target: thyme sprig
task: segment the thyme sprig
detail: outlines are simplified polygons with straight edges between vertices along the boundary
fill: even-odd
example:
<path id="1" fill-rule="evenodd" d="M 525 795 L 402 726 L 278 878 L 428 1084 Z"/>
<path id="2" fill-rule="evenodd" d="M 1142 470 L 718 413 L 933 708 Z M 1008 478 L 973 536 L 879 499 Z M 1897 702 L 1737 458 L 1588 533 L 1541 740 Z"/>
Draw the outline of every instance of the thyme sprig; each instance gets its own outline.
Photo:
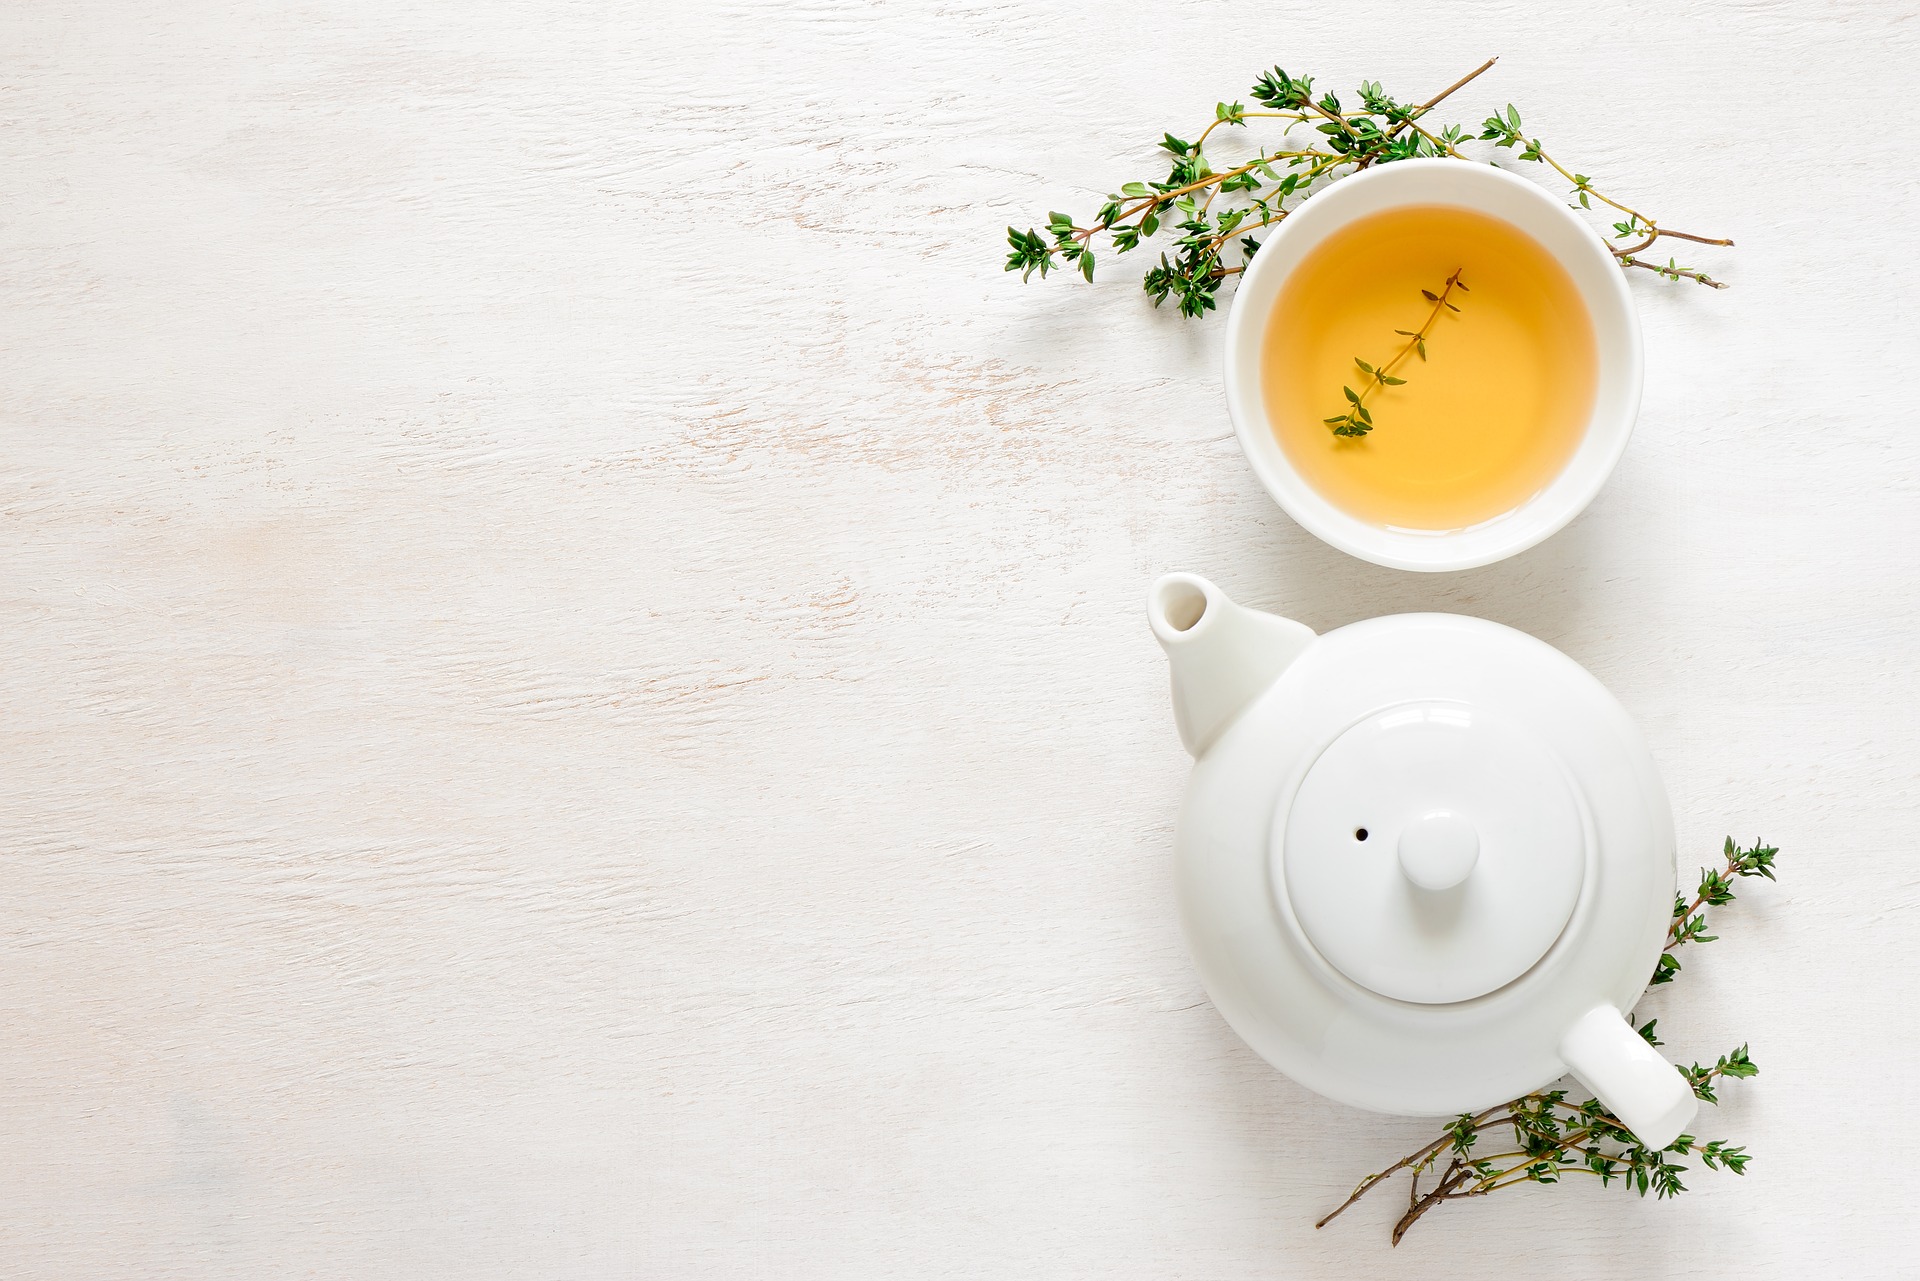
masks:
<path id="1" fill-rule="evenodd" d="M 1524 1183 L 1555 1184 L 1566 1174 L 1590 1174 L 1606 1186 L 1617 1180 L 1640 1196 L 1674 1197 L 1688 1190 L 1682 1178 L 1691 1169 L 1682 1158 L 1695 1157 L 1706 1169 L 1742 1174 L 1750 1158 L 1745 1146 L 1683 1134 L 1661 1149 L 1646 1148 L 1598 1099 L 1571 1102 L 1568 1089 L 1555 1089 L 1527 1095 L 1477 1113 L 1460 1114 L 1433 1140 L 1385 1168 L 1365 1177 L 1342 1203 L 1315 1224 L 1323 1227 L 1376 1187 L 1401 1171 L 1409 1172 L 1408 1205 L 1391 1232 L 1394 1246 L 1421 1217 L 1445 1202 L 1482 1196 Z M 1706 909 L 1734 901 L 1733 881 L 1752 875 L 1772 879 L 1776 848 L 1760 843 L 1742 849 L 1729 836 L 1720 869 L 1704 869 L 1695 899 L 1677 895 L 1666 947 L 1652 982 L 1669 982 L 1680 966 L 1670 963 L 1672 950 L 1691 942 L 1709 942 L 1718 937 L 1704 933 Z M 1713 1062 L 1679 1069 L 1698 1099 L 1716 1105 L 1721 1081 L 1753 1078 L 1759 1073 L 1744 1043 Z M 1652 1018 L 1636 1028 L 1650 1045 L 1661 1046 Z M 1485 1137 L 1489 1147 L 1500 1145 L 1506 1131 L 1512 1134 L 1501 1151 L 1476 1151 Z"/>
<path id="2" fill-rule="evenodd" d="M 1021 272 L 1023 280 L 1069 266 L 1091 282 L 1096 267 L 1095 236 L 1105 235 L 1115 253 L 1129 253 L 1168 227 L 1180 233 L 1142 280 L 1156 307 L 1171 297 L 1184 317 L 1198 317 L 1215 308 L 1222 283 L 1243 270 L 1261 243 L 1252 233 L 1281 222 L 1328 179 L 1403 159 L 1445 156 L 1467 159 L 1461 148 L 1471 137 L 1461 125 L 1433 126 L 1421 123 L 1438 104 L 1495 65 L 1491 59 L 1417 106 L 1393 99 L 1378 82 L 1364 82 L 1358 89 L 1359 110 L 1349 110 L 1331 90 L 1315 96 L 1312 77 L 1293 77 L 1277 66 L 1259 78 L 1250 91 L 1254 109 L 1239 101 L 1216 103 L 1214 117 L 1192 142 L 1166 133 L 1157 145 L 1172 158 L 1164 180 L 1128 182 L 1108 197 L 1085 227 L 1066 213 L 1050 212 L 1045 232 L 1009 227 L 1006 270 Z M 1594 199 L 1626 217 L 1615 224 L 1613 254 L 1624 268 L 1643 268 L 1671 280 L 1689 279 L 1717 289 L 1725 284 L 1671 258 L 1663 265 L 1640 256 L 1658 240 L 1669 238 L 1726 247 L 1733 242 L 1674 230 L 1595 188 L 1591 176 L 1570 172 L 1521 130 L 1521 115 L 1513 105 L 1487 119 L 1474 139 L 1548 166 L 1566 181 L 1580 208 L 1592 209 Z M 1246 128 L 1253 119 L 1282 122 L 1277 146 L 1261 149 L 1252 160 L 1215 171 L 1203 150 L 1217 128 Z"/>
<path id="3" fill-rule="evenodd" d="M 1480 139 L 1493 141 L 1496 148 L 1518 148 L 1519 159 L 1538 161 L 1548 165 L 1570 184 L 1582 208 L 1591 209 L 1593 198 L 1628 216 L 1611 225 L 1617 239 L 1636 241 L 1628 246 L 1609 246 L 1623 267 L 1642 267 L 1673 281 L 1686 278 L 1719 290 L 1728 286 L 1698 271 L 1680 267 L 1672 257 L 1665 266 L 1636 257 L 1664 236 L 1714 246 L 1732 246 L 1733 242 L 1662 228 L 1651 218 L 1593 188 L 1591 177 L 1569 171 L 1547 154 L 1539 140 L 1521 135 L 1521 117 L 1516 107 L 1509 102 L 1505 117 L 1496 112 L 1483 122 Z"/>
<path id="4" fill-rule="evenodd" d="M 1729 836 L 1723 849 L 1723 865 L 1717 869 L 1702 869 L 1695 898 L 1690 902 L 1682 895 L 1676 894 L 1669 940 L 1650 981 L 1650 986 L 1670 982 L 1682 967 L 1680 961 L 1673 954 L 1674 949 L 1688 942 L 1706 943 L 1716 941 L 1718 936 L 1706 933 L 1706 907 L 1723 905 L 1734 900 L 1732 882 L 1737 878 L 1757 876 L 1773 879 L 1773 861 L 1778 849 L 1758 843 L 1748 848 L 1740 848 Z"/>
<path id="5" fill-rule="evenodd" d="M 1323 419 L 1336 437 L 1362 437 L 1373 429 L 1372 415 L 1365 403 L 1368 396 L 1385 386 L 1402 385 L 1408 381 L 1391 373 L 1409 354 L 1416 354 L 1423 362 L 1427 360 L 1426 337 L 1445 309 L 1459 312 L 1461 308 L 1449 300 L 1455 289 L 1471 292 L 1460 277 L 1464 268 L 1457 268 L 1449 275 L 1440 294 L 1421 289 L 1422 297 L 1433 305 L 1427 320 L 1418 331 L 1395 329 L 1395 334 L 1407 337 L 1408 341 L 1385 363 L 1376 367 L 1358 356 L 1354 356 L 1354 364 L 1365 377 L 1362 389 L 1356 393 L 1349 385 L 1342 388 L 1349 405 L 1345 413 Z"/>

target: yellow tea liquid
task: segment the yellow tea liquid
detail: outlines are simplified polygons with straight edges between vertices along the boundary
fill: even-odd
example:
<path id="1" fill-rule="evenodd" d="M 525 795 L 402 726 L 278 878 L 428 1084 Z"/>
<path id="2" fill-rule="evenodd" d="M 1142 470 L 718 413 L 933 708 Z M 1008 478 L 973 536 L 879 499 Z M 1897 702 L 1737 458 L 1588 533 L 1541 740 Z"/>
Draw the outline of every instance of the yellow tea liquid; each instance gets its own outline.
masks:
<path id="1" fill-rule="evenodd" d="M 1506 221 L 1451 206 L 1415 206 L 1368 216 L 1330 236 L 1298 265 L 1283 286 L 1265 334 L 1262 358 L 1263 395 L 1279 443 L 1298 472 L 1328 500 L 1360 519 L 1397 529 L 1448 530 L 1476 525 L 1514 509 L 1547 486 L 1567 464 L 1587 426 L 1595 398 L 1597 357 L 1591 319 L 1570 276 L 1538 242 Z M 1368 381 L 1353 359 L 1383 367 L 1408 340 L 1395 330 L 1419 331 L 1435 309 L 1422 290 L 1438 294 L 1456 268 L 1468 290 L 1450 296 L 1460 311 L 1443 310 L 1426 335 L 1426 361 L 1411 353 L 1392 370 L 1406 385 L 1377 387 L 1365 398 L 1374 429 L 1362 438 L 1337 438 L 1323 420 L 1349 410 L 1342 387 L 1363 391 Z"/>

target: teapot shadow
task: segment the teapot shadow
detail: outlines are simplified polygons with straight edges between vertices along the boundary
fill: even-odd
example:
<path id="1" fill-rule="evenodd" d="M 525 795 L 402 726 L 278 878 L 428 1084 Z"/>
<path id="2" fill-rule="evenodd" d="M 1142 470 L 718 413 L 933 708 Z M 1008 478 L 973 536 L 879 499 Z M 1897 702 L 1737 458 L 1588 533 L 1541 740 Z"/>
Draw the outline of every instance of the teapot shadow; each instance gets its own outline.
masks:
<path id="1" fill-rule="evenodd" d="M 1438 938 L 1447 936 L 1456 926 L 1463 913 L 1469 891 L 1469 883 L 1464 881 L 1456 885 L 1438 890 L 1421 890 L 1408 883 L 1401 886 L 1401 892 L 1410 909 L 1409 914 L 1416 928 L 1427 936 Z"/>

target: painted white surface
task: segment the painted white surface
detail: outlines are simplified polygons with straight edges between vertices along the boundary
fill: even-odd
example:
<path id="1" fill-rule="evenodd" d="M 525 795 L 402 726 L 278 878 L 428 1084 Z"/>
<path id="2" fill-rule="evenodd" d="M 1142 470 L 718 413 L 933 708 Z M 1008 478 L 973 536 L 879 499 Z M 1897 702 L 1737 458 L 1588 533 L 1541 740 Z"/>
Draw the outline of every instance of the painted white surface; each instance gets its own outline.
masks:
<path id="1" fill-rule="evenodd" d="M 1897 3 L 1226 5 L 373 3 L 254 6 L 13 0 L 0 27 L 0 1277 L 985 1277 L 1686 1276 L 1900 1275 L 1917 1243 L 1907 1179 L 1876 1164 L 1887 1129 L 1858 1108 L 1901 1099 L 1917 1049 L 1914 827 L 1920 444 L 1910 407 L 1919 194 L 1891 123 L 1920 84 L 1920 21 Z M 1677 803 L 1684 865 L 1708 860 L 1727 830 L 1780 843 L 1782 884 L 1749 893 L 1651 1011 L 1682 1057 L 1750 1041 L 1763 1070 L 1706 1127 L 1758 1152 L 1745 1181 L 1705 1173 L 1672 1205 L 1578 1184 L 1446 1208 L 1389 1252 L 1390 1193 L 1319 1234 L 1310 1221 L 1428 1127 L 1326 1104 L 1263 1067 L 1204 1002 L 1177 935 L 1166 852 L 1185 769 L 1143 592 L 1167 568 L 1209 571 L 1234 595 L 1323 627 L 1395 609 L 1460 609 L 1529 630 L 1590 666 L 1642 721 Z M 1270 62 L 1427 93 L 1494 52 L 1504 62 L 1460 102 L 1466 119 L 1511 98 L 1560 153 L 1680 226 L 1735 235 L 1725 294 L 1634 280 L 1649 337 L 1648 406 L 1622 468 L 1584 519 L 1521 559 L 1451 578 L 1363 566 L 1306 538 L 1261 493 L 1231 440 L 1216 379 L 1222 328 L 1149 311 L 1129 273 L 1022 288 L 999 272 L 1001 231 L 1150 171 L 1159 131 L 1195 127 Z"/>

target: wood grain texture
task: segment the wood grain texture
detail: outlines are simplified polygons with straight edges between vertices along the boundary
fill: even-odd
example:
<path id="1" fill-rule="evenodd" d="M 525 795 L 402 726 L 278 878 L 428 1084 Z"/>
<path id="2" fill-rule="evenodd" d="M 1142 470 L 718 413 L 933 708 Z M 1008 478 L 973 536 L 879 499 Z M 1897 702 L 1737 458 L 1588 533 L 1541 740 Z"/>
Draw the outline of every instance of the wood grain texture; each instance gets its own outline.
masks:
<path id="1" fill-rule="evenodd" d="M 1385 4 L 654 3 L 344 0 L 322 4 L 12 0 L 0 28 L 0 1278 L 1170 1277 L 1661 1276 L 1901 1276 L 1919 1245 L 1906 1182 L 1874 1173 L 1880 1129 L 1853 1108 L 1897 1093 L 1920 1051 L 1915 1013 L 1920 447 L 1910 404 L 1920 189 L 1872 114 L 1920 90 L 1920 18 L 1889 0 Z M 1782 879 L 1730 909 L 1723 936 L 1647 1006 L 1682 1057 L 1750 1041 L 1764 1072 L 1702 1124 L 1759 1153 L 1744 1181 L 1706 1173 L 1673 1205 L 1575 1185 L 1446 1209 L 1389 1252 L 1385 1199 L 1316 1234 L 1311 1220 L 1428 1128 L 1323 1102 L 1263 1066 L 1206 1004 L 1176 932 L 1167 853 L 1185 770 L 1142 606 L 1147 582 L 1179 567 L 1320 628 L 1410 607 L 1474 612 L 1533 632 L 1590 666 L 1642 720 L 1676 801 L 1685 860 L 1708 861 L 1726 831 L 1781 844 Z M 999 271 L 1003 225 L 1077 207 L 1155 163 L 1147 140 L 1205 118 L 1268 63 L 1429 92 L 1494 53 L 1502 64 L 1460 99 L 1465 118 L 1512 99 L 1559 152 L 1681 226 L 1734 235 L 1723 294 L 1635 279 L 1651 360 L 1641 431 L 1600 502 L 1565 534 L 1502 566 L 1434 579 L 1371 569 L 1308 539 L 1257 488 L 1231 439 L 1217 383 L 1221 329 L 1149 310 L 1130 271 L 1023 288 Z"/>

